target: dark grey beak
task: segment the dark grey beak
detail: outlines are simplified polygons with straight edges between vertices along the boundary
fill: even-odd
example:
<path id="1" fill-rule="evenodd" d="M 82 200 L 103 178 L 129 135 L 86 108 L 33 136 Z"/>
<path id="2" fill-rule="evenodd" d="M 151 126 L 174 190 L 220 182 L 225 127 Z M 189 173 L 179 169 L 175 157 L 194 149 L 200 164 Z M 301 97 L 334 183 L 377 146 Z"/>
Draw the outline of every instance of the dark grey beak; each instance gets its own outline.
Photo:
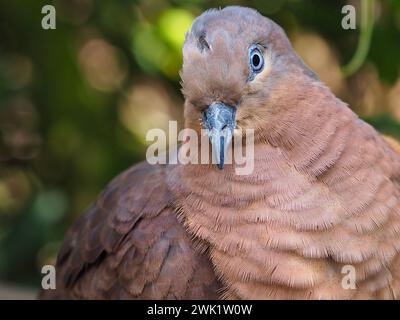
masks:
<path id="1" fill-rule="evenodd" d="M 233 134 L 236 127 L 236 108 L 234 107 L 228 106 L 222 103 L 212 103 L 208 108 L 203 114 L 203 123 L 205 127 L 208 131 L 208 135 L 217 161 L 218 168 L 221 170 L 223 169 L 225 160 L 226 153 L 230 144 L 232 140 Z"/>

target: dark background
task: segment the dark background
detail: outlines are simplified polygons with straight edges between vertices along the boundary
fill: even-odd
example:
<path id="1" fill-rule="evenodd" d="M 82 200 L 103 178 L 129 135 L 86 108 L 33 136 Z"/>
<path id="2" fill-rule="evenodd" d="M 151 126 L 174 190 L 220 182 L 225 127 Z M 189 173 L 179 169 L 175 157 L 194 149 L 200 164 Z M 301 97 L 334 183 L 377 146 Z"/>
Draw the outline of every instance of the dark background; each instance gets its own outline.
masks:
<path id="1" fill-rule="evenodd" d="M 186 32 L 194 18 L 207 8 L 236 4 L 255 8 L 284 27 L 298 53 L 333 91 L 356 111 L 383 132 L 400 139 L 400 0 L 375 0 L 372 41 L 367 57 L 361 61 L 362 65 L 352 76 L 345 76 L 342 69 L 352 58 L 357 49 L 361 32 L 360 26 L 355 30 L 343 30 L 341 26 L 343 4 L 353 4 L 357 9 L 357 23 L 361 20 L 360 1 L 287 0 L 219 1 L 195 0 L 184 1 L 150 0 L 143 1 L 125 0 L 0 0 L 0 282 L 35 288 L 40 287 L 41 267 L 45 264 L 53 264 L 64 234 L 73 221 L 90 203 L 111 178 L 134 163 L 144 159 L 146 145 L 145 136 L 147 130 L 155 127 L 166 128 L 170 119 L 181 120 L 182 108 L 178 73 L 181 65 L 181 46 Z M 57 30 L 43 30 L 41 7 L 47 4 L 55 5 L 57 15 Z"/>

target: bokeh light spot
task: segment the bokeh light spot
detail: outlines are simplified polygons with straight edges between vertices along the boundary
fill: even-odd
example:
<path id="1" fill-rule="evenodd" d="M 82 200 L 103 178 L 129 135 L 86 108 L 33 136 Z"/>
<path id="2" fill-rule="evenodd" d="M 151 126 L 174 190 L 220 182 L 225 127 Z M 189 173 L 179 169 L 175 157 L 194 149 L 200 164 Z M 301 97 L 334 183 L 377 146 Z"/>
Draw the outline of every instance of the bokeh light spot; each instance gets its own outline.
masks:
<path id="1" fill-rule="evenodd" d="M 185 39 L 185 34 L 189 29 L 195 17 L 188 11 L 184 9 L 168 9 L 162 13 L 159 19 L 158 24 L 161 36 L 175 49 L 179 51 L 181 50 L 183 43 Z"/>

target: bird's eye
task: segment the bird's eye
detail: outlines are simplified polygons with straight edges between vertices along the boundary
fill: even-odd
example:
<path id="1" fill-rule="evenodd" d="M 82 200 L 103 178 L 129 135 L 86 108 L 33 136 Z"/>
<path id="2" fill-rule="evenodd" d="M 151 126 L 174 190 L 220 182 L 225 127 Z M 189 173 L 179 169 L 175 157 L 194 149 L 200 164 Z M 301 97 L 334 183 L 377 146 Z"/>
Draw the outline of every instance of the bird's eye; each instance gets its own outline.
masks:
<path id="1" fill-rule="evenodd" d="M 264 59 L 262 54 L 258 47 L 253 47 L 251 48 L 250 49 L 250 53 L 249 60 L 250 66 L 252 71 L 256 73 L 260 72 L 263 68 L 264 64 Z"/>

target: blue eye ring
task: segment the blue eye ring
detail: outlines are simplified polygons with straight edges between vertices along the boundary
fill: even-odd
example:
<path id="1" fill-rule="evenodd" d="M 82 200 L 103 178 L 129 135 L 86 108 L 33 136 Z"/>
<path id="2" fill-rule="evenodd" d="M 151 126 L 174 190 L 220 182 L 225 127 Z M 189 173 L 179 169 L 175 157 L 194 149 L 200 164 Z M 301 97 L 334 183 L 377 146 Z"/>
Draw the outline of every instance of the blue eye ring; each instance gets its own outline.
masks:
<path id="1" fill-rule="evenodd" d="M 264 66 L 264 59 L 263 55 L 261 51 L 258 47 L 258 46 L 253 45 L 255 46 L 250 47 L 249 52 L 249 63 L 251 70 L 253 73 L 257 73 L 261 72 Z"/>

